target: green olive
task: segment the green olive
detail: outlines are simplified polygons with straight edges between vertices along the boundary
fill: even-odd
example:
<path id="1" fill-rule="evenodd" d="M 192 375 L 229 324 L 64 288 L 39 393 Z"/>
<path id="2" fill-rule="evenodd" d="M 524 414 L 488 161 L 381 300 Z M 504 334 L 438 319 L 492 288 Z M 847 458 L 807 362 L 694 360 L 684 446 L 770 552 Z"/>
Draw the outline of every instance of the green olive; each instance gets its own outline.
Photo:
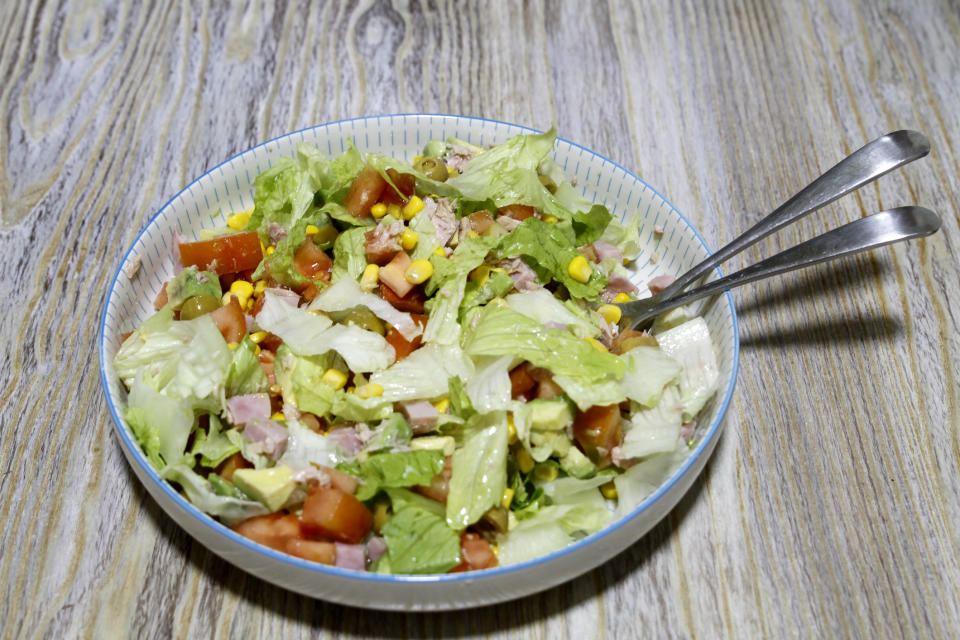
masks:
<path id="1" fill-rule="evenodd" d="M 187 299 L 182 305 L 180 309 L 180 320 L 190 320 L 212 312 L 220 307 L 220 301 L 213 296 L 207 295 L 199 295 Z"/>
<path id="2" fill-rule="evenodd" d="M 432 179 L 439 181 L 446 181 L 449 175 L 446 165 L 441 159 L 432 157 L 423 157 L 416 160 L 413 165 L 414 169 L 426 175 Z"/>
<path id="3" fill-rule="evenodd" d="M 346 325 L 353 325 L 382 335 L 386 335 L 386 328 L 383 323 L 377 316 L 367 309 L 363 307 L 356 307 L 348 311 L 339 314 L 335 313 L 330 314 L 332 319 Z"/>

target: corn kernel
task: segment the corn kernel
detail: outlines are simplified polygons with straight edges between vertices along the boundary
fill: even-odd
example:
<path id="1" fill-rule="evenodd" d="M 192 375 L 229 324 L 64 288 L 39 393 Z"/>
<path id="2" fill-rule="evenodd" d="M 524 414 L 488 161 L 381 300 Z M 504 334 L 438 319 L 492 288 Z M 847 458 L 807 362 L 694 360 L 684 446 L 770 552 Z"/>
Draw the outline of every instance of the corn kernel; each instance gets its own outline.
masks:
<path id="1" fill-rule="evenodd" d="M 616 295 L 613 302 L 618 303 L 626 303 L 631 301 L 630 297 L 627 293 L 621 292 Z"/>
<path id="2" fill-rule="evenodd" d="M 444 247 L 437 247 L 433 252 L 434 255 L 437 255 L 441 257 L 445 257 L 446 254 L 443 248 Z"/>
<path id="3" fill-rule="evenodd" d="M 444 398 L 432 404 L 438 414 L 446 414 L 451 402 L 448 398 Z"/>
<path id="4" fill-rule="evenodd" d="M 583 255 L 578 255 L 572 259 L 568 266 L 568 273 L 573 279 L 579 282 L 584 283 L 588 282 L 592 274 L 592 269 Z"/>
<path id="5" fill-rule="evenodd" d="M 520 448 L 516 454 L 516 459 L 519 470 L 523 473 L 528 473 L 535 467 L 535 463 L 530 454 L 525 448 Z"/>
<path id="6" fill-rule="evenodd" d="M 347 381 L 347 375 L 343 372 L 334 368 L 329 368 L 321 375 L 321 381 L 334 389 L 342 389 L 345 385 Z"/>
<path id="7" fill-rule="evenodd" d="M 597 311 L 604 319 L 608 324 L 616 324 L 620 321 L 622 314 L 622 310 L 618 306 L 611 304 L 605 304 L 598 307 Z"/>
<path id="8" fill-rule="evenodd" d="M 409 221 L 424 209 L 424 203 L 420 197 L 413 195 L 406 204 L 402 207 L 402 214 L 404 219 Z"/>
<path id="9" fill-rule="evenodd" d="M 250 212 L 239 212 L 229 217 L 227 221 L 227 226 L 232 229 L 239 231 L 244 230 L 248 225 L 250 218 Z"/>
<path id="10" fill-rule="evenodd" d="M 401 209 L 400 205 L 394 203 L 387 206 L 384 212 L 394 218 L 399 219 L 401 218 Z"/>
<path id="11" fill-rule="evenodd" d="M 408 251 L 412 250 L 416 246 L 418 239 L 418 233 L 410 229 L 405 229 L 400 235 L 399 241 L 402 248 Z"/>
<path id="12" fill-rule="evenodd" d="M 502 495 L 501 500 L 501 504 L 505 509 L 509 509 L 513 499 L 515 491 L 511 488 L 505 488 Z"/>
<path id="13" fill-rule="evenodd" d="M 374 505 L 373 514 L 373 521 L 372 526 L 375 532 L 379 533 L 382 527 L 385 525 L 389 518 L 390 503 L 385 499 L 377 501 Z"/>
<path id="14" fill-rule="evenodd" d="M 422 259 L 417 259 L 410 263 L 404 274 L 407 281 L 412 284 L 419 284 L 424 282 L 432 276 L 434 271 L 434 267 L 428 260 Z"/>
<path id="15" fill-rule="evenodd" d="M 230 350 L 236 350 L 239 346 L 239 344 L 235 342 L 231 342 L 227 343 L 227 345 Z"/>
<path id="16" fill-rule="evenodd" d="M 479 234 L 475 231 L 471 229 L 471 230 L 468 231 L 467 236 L 468 237 L 472 239 L 475 239 L 479 237 Z"/>
<path id="17" fill-rule="evenodd" d="M 271 415 L 270 419 L 273 420 L 285 420 L 285 415 L 281 412 L 276 412 Z"/>
<path id="18" fill-rule="evenodd" d="M 249 335 L 251 339 L 254 343 L 258 344 L 261 342 L 269 335 L 267 331 L 257 331 Z"/>
<path id="19" fill-rule="evenodd" d="M 610 481 L 600 486 L 600 490 L 603 497 L 610 500 L 617 499 L 618 493 L 614 482 Z"/>
<path id="20" fill-rule="evenodd" d="M 317 226 L 310 224 L 306 226 L 305 232 L 307 236 L 312 236 L 318 234 L 320 230 Z"/>
<path id="21" fill-rule="evenodd" d="M 254 292 L 254 288 L 253 284 L 245 280 L 235 280 L 231 285 L 229 291 L 237 296 L 242 302 L 251 297 Z"/>
<path id="22" fill-rule="evenodd" d="M 259 295 L 264 293 L 265 289 L 267 288 L 267 284 L 265 280 L 258 280 L 254 286 L 254 293 Z"/>
<path id="23" fill-rule="evenodd" d="M 368 264 L 364 269 L 360 281 L 361 288 L 366 291 L 372 291 L 377 285 L 379 278 L 379 266 L 375 264 Z"/>
<path id="24" fill-rule="evenodd" d="M 451 177 L 454 176 L 458 175 L 460 173 L 453 167 L 448 165 L 447 169 L 448 173 Z"/>
<path id="25" fill-rule="evenodd" d="M 421 154 L 417 154 L 413 159 L 413 163 L 415 163 L 423 159 L 425 157 Z"/>
<path id="26" fill-rule="evenodd" d="M 559 473 L 556 465 L 552 464 L 548 464 L 538 464 L 534 470 L 534 475 L 537 480 L 542 483 L 546 483 L 551 482 L 558 477 Z"/>
<path id="27" fill-rule="evenodd" d="M 254 354 L 257 356 L 259 356 L 262 350 L 259 344 L 255 344 L 254 347 Z"/>
<path id="28" fill-rule="evenodd" d="M 548 214 L 547 214 L 542 217 L 542 221 L 549 224 L 555 224 L 559 222 L 559 219 L 555 216 Z"/>
<path id="29" fill-rule="evenodd" d="M 270 246 L 266 248 L 265 254 L 269 256 L 273 254 L 275 250 L 275 246 Z"/>
<path id="30" fill-rule="evenodd" d="M 384 216 L 388 211 L 388 206 L 381 202 L 378 202 L 372 206 L 370 211 L 371 215 L 375 218 L 380 218 Z"/>
<path id="31" fill-rule="evenodd" d="M 606 353 L 608 352 L 607 348 L 600 342 L 594 338 L 590 337 L 583 338 L 594 347 L 600 351 Z"/>
<path id="32" fill-rule="evenodd" d="M 507 414 L 508 438 L 508 444 L 513 444 L 517 442 L 518 438 L 518 434 L 512 414 Z"/>
<path id="33" fill-rule="evenodd" d="M 374 383 L 367 383 L 356 388 L 354 392 L 357 396 L 365 399 L 380 396 L 384 393 L 384 389 L 380 384 Z"/>

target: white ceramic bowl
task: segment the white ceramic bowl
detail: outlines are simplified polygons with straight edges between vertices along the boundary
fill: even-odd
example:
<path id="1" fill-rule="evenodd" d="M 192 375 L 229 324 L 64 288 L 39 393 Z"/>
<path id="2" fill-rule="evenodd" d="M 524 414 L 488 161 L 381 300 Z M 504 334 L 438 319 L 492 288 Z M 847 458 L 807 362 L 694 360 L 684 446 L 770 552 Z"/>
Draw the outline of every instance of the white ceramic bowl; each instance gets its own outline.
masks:
<path id="1" fill-rule="evenodd" d="M 218 165 L 185 188 L 158 211 L 127 252 L 113 280 L 102 314 L 100 345 L 101 376 L 119 442 L 133 470 L 155 500 L 182 527 L 214 553 L 255 576 L 303 594 L 343 604 L 368 608 L 410 611 L 457 609 L 500 602 L 540 591 L 576 577 L 610 559 L 649 531 L 680 499 L 703 468 L 717 442 L 736 378 L 739 344 L 735 311 L 728 293 L 710 306 L 705 315 L 716 348 L 720 374 L 718 394 L 701 413 L 695 448 L 642 504 L 612 525 L 557 552 L 520 564 L 478 572 L 421 576 L 387 576 L 350 571 L 307 562 L 253 543 L 196 509 L 150 466 L 122 417 L 127 395 L 111 364 L 123 336 L 152 314 L 152 301 L 164 282 L 174 274 L 173 233 L 194 240 L 200 229 L 223 225 L 227 214 L 252 207 L 253 179 L 281 156 L 292 156 L 299 142 L 313 143 L 331 158 L 341 154 L 351 138 L 361 151 L 380 152 L 407 159 L 417 155 L 429 139 L 455 137 L 480 145 L 501 142 L 514 135 L 534 132 L 527 128 L 491 120 L 441 115 L 395 115 L 348 120 L 309 128 L 265 142 Z M 699 232 L 666 200 L 638 177 L 602 156 L 560 138 L 552 156 L 588 199 L 604 204 L 620 219 L 637 213 L 644 218 L 639 232 L 648 249 L 638 262 L 634 281 L 642 288 L 655 274 L 668 273 L 677 275 L 710 254 Z"/>

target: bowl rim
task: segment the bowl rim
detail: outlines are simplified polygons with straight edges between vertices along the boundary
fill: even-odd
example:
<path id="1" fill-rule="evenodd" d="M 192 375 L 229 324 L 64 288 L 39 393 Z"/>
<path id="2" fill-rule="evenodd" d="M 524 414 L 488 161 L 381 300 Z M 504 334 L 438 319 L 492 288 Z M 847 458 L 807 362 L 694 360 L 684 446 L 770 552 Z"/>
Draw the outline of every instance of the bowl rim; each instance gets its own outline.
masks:
<path id="1" fill-rule="evenodd" d="M 657 489 L 626 515 L 613 521 L 602 529 L 553 552 L 516 564 L 477 571 L 441 574 L 382 574 L 349 570 L 307 561 L 259 544 L 241 535 L 201 511 L 183 496 L 148 463 L 138 443 L 133 441 L 121 418 L 111 396 L 107 372 L 108 357 L 105 332 L 111 300 L 124 275 L 124 266 L 142 237 L 164 211 L 176 200 L 195 185 L 241 156 L 285 139 L 318 129 L 325 129 L 359 121 L 434 118 L 487 122 L 510 127 L 533 133 L 542 133 L 531 127 L 494 119 L 448 114 L 424 113 L 395 113 L 344 119 L 310 126 L 277 136 L 235 154 L 204 172 L 179 191 L 157 210 L 137 235 L 124 253 L 109 286 L 101 314 L 98 339 L 101 383 L 116 433 L 134 456 L 141 468 L 164 493 L 200 524 L 250 551 L 277 561 L 324 575 L 376 584 L 439 584 L 492 580 L 543 565 L 593 544 L 632 524 L 677 484 L 708 449 L 712 452 L 712 443 L 719 435 L 735 389 L 739 365 L 739 329 L 735 306 L 729 290 L 723 294 L 729 308 L 733 333 L 732 368 L 730 382 L 722 398 L 718 413 L 686 458 Z M 709 255 L 713 253 L 695 225 L 655 188 L 631 171 L 607 157 L 570 140 L 558 136 L 556 140 L 598 157 L 648 188 L 670 208 L 687 226 Z M 715 267 L 718 277 L 723 275 L 722 269 Z"/>

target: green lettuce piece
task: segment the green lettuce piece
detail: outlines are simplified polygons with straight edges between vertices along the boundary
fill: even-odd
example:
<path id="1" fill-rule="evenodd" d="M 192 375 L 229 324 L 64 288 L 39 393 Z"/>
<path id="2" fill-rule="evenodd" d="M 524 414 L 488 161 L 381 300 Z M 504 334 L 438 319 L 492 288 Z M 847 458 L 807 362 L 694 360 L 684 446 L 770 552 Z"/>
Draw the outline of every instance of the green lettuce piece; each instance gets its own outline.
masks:
<path id="1" fill-rule="evenodd" d="M 388 302 L 376 294 L 363 291 L 358 283 L 351 278 L 344 278 L 333 284 L 311 302 L 307 310 L 320 310 L 326 312 L 346 311 L 358 307 L 365 307 L 379 318 L 393 326 L 405 339 L 412 340 L 423 333 L 420 325 L 415 322 L 409 313 L 399 311 Z"/>
<path id="2" fill-rule="evenodd" d="M 208 414 L 209 425 L 207 429 L 197 429 L 194 433 L 194 441 L 190 452 L 191 456 L 201 456 L 200 463 L 203 467 L 215 468 L 232 455 L 241 450 L 226 435 L 222 428 L 222 424 L 218 417 L 212 414 Z"/>
<path id="3" fill-rule="evenodd" d="M 625 225 L 615 218 L 611 219 L 598 239 L 618 247 L 626 260 L 635 260 L 643 251 L 639 233 L 640 215 L 634 215 Z"/>
<path id="4" fill-rule="evenodd" d="M 521 256 L 537 274 L 540 281 L 545 283 L 552 279 L 563 284 L 573 296 L 589 300 L 598 300 L 600 291 L 607 285 L 607 279 L 598 268 L 593 268 L 588 281 L 583 283 L 573 278 L 568 271 L 568 266 L 573 259 L 581 255 L 574 243 L 574 239 L 564 232 L 560 225 L 546 223 L 534 217 L 525 220 L 511 232 L 503 238 L 498 250 L 502 258 Z"/>
<path id="5" fill-rule="evenodd" d="M 443 345 L 428 343 L 405 358 L 396 362 L 386 370 L 374 372 L 370 377 L 370 382 L 380 384 L 384 390 L 382 398 L 389 401 L 399 401 L 436 398 L 448 393 L 450 377 L 458 376 L 461 380 L 470 378 L 475 370 L 473 364 L 457 344 Z"/>
<path id="6" fill-rule="evenodd" d="M 453 376 L 448 379 L 448 393 L 452 411 L 456 415 L 466 419 L 470 417 L 477 412 L 473 407 L 464 385 L 460 377 Z"/>
<path id="7" fill-rule="evenodd" d="M 269 383 L 256 355 L 256 344 L 246 335 L 243 340 L 232 353 L 232 359 L 228 369 L 225 385 L 226 397 L 264 392 L 268 389 Z"/>
<path id="8" fill-rule="evenodd" d="M 180 464 L 167 466 L 160 475 L 165 479 L 180 485 L 190 502 L 204 513 L 217 517 L 228 526 L 249 518 L 268 513 L 268 509 L 258 502 L 230 496 L 219 495 L 210 482 L 185 465 Z"/>
<path id="9" fill-rule="evenodd" d="M 278 225 L 284 229 L 291 230 L 302 215 L 312 206 L 317 185 L 308 168 L 314 153 L 305 145 L 301 145 L 295 158 L 280 157 L 272 167 L 255 178 L 254 210 L 246 229 L 257 231 L 263 244 L 273 244 L 268 229 L 271 224 Z"/>
<path id="10" fill-rule="evenodd" d="M 666 480 L 669 473 L 679 465 L 688 454 L 684 447 L 678 447 L 673 451 L 649 456 L 613 479 L 618 495 L 617 507 L 615 515 L 619 518 L 628 514 L 638 506 Z"/>
<path id="11" fill-rule="evenodd" d="M 446 521 L 450 527 L 461 530 L 480 519 L 487 510 L 499 503 L 506 487 L 508 430 L 505 410 L 475 416 L 468 421 L 464 429 L 467 435 L 462 445 L 453 453 L 452 470 L 446 508 Z"/>
<path id="12" fill-rule="evenodd" d="M 213 492 L 219 496 L 232 497 L 247 501 L 249 497 L 231 483 L 215 473 L 211 473 L 206 477 Z"/>
<path id="13" fill-rule="evenodd" d="M 334 245 L 334 263 L 332 268 L 331 283 L 335 283 L 346 276 L 356 280 L 361 276 L 367 264 L 365 244 L 365 235 L 367 230 L 364 226 L 343 231 L 337 238 Z"/>
<path id="14" fill-rule="evenodd" d="M 589 319 L 587 312 L 576 307 L 569 301 L 565 303 L 557 300 L 551 292 L 545 289 L 538 289 L 530 291 L 514 293 L 507 296 L 505 300 L 510 308 L 542 324 L 552 321 L 564 325 L 577 337 L 596 337 L 601 334 L 601 329 Z"/>
<path id="15" fill-rule="evenodd" d="M 390 571 L 400 574 L 422 574 L 445 573 L 460 563 L 460 534 L 448 527 L 444 520 L 442 504 L 403 489 L 387 489 L 394 513 L 380 531 L 386 543 Z"/>
<path id="16" fill-rule="evenodd" d="M 354 180 L 363 168 L 364 164 L 363 157 L 353 144 L 349 144 L 347 150 L 339 157 L 329 162 L 324 160 L 319 150 L 309 145 L 301 145 L 297 151 L 309 157 L 308 168 L 319 191 L 325 203 L 336 202 L 342 202 Z"/>
<path id="17" fill-rule="evenodd" d="M 151 465 L 159 472 L 166 464 L 160 454 L 160 430 L 152 424 L 145 409 L 140 407 L 128 407 L 124 413 L 124 418 Z"/>
<path id="18" fill-rule="evenodd" d="M 421 259 L 428 259 L 440 245 L 434 225 L 426 211 L 422 211 L 409 221 L 408 228 L 418 234 L 417 243 L 410 255 L 412 260 Z"/>
<path id="19" fill-rule="evenodd" d="M 419 193 L 451 197 L 459 197 L 460 193 L 446 182 L 437 181 L 418 171 L 411 165 L 403 161 L 382 154 L 368 153 L 366 157 L 367 164 L 375 168 L 388 183 L 388 188 L 394 188 L 392 181 L 386 172 L 387 168 L 394 168 L 398 173 L 413 175 L 416 179 L 417 189 Z"/>
<path id="20" fill-rule="evenodd" d="M 491 271 L 486 281 L 481 284 L 474 281 L 467 281 L 462 303 L 460 305 L 460 314 L 459 319 L 462 326 L 468 317 L 475 308 L 486 304 L 495 298 L 502 297 L 515 287 L 513 280 L 508 274 L 497 271 Z"/>
<path id="21" fill-rule="evenodd" d="M 476 360 L 476 367 L 475 374 L 466 383 L 465 390 L 469 398 L 471 405 L 477 412 L 484 413 L 504 409 L 511 400 L 511 383 L 509 375 L 510 366 L 513 360 L 512 354 L 498 357 L 481 357 Z"/>
<path id="22" fill-rule="evenodd" d="M 338 445 L 335 439 L 327 437 L 313 431 L 297 420 L 287 420 L 286 425 L 288 432 L 287 444 L 283 454 L 277 461 L 277 465 L 285 464 L 295 471 L 313 468 L 315 464 L 333 468 L 347 457 L 347 453 Z"/>
<path id="23" fill-rule="evenodd" d="M 622 459 L 640 458 L 655 454 L 673 451 L 679 446 L 682 421 L 682 408 L 679 391 L 676 386 L 671 386 L 662 391 L 662 399 L 653 409 L 646 409 L 634 404 L 639 410 L 632 412 L 629 423 L 625 423 L 624 441 L 621 447 L 621 455 Z"/>
<path id="24" fill-rule="evenodd" d="M 679 381 L 684 421 L 691 421 L 718 389 L 719 371 L 715 352 L 706 322 L 701 317 L 696 317 L 667 331 L 657 334 L 657 339 L 662 352 L 680 364 L 682 368 Z"/>
<path id="25" fill-rule="evenodd" d="M 339 468 L 359 478 L 363 482 L 354 495 L 360 500 L 365 501 L 371 499 L 383 488 L 403 488 L 418 485 L 429 485 L 434 476 L 443 471 L 444 461 L 443 452 L 438 450 L 414 450 L 402 452 L 380 453 L 371 455 L 362 462 L 342 463 Z"/>
<path id="26" fill-rule="evenodd" d="M 500 543 L 498 557 L 501 567 L 530 560 L 563 548 L 578 538 L 598 531 L 607 525 L 612 519 L 612 515 L 597 490 L 596 495 L 598 499 L 575 504 L 550 505 L 541 509 L 531 517 L 517 521 Z"/>
<path id="27" fill-rule="evenodd" d="M 565 394 L 582 410 L 586 410 L 590 407 L 596 405 L 606 406 L 619 403 L 627 399 L 625 387 L 621 378 L 613 374 L 592 380 L 588 380 L 581 376 L 574 376 L 559 374 L 554 376 L 554 381 L 563 389 Z"/>
<path id="28" fill-rule="evenodd" d="M 128 396 L 128 404 L 125 414 L 133 432 L 140 442 L 151 463 L 158 469 L 164 465 L 157 465 L 158 459 L 162 459 L 164 464 L 193 464 L 192 458 L 186 454 L 186 446 L 195 422 L 193 409 L 190 400 L 165 395 L 155 390 L 138 377 L 135 381 Z"/>
<path id="29" fill-rule="evenodd" d="M 546 328 L 540 323 L 510 309 L 491 304 L 486 306 L 479 317 L 475 328 L 465 335 L 464 350 L 470 356 L 495 356 L 512 355 L 559 374 L 588 383 L 602 381 L 611 375 L 619 379 L 624 375 L 626 367 L 622 359 L 615 355 L 599 351 L 588 342 L 564 331 Z"/>
<path id="30" fill-rule="evenodd" d="M 627 397 L 647 407 L 652 407 L 657 404 L 665 388 L 670 384 L 678 380 L 682 370 L 680 364 L 662 351 L 659 347 L 651 346 L 638 346 L 624 353 L 622 357 L 628 363 L 622 383 L 623 391 Z"/>
<path id="31" fill-rule="evenodd" d="M 364 446 L 364 451 L 370 453 L 382 450 L 389 450 L 408 445 L 413 435 L 412 428 L 408 421 L 399 413 L 392 413 L 382 420 Z"/>
<path id="32" fill-rule="evenodd" d="M 168 303 L 175 309 L 179 309 L 186 300 L 194 296 L 207 295 L 220 299 L 222 294 L 219 278 L 215 272 L 209 271 L 200 271 L 195 265 L 184 269 L 174 278 L 166 284 Z"/>

